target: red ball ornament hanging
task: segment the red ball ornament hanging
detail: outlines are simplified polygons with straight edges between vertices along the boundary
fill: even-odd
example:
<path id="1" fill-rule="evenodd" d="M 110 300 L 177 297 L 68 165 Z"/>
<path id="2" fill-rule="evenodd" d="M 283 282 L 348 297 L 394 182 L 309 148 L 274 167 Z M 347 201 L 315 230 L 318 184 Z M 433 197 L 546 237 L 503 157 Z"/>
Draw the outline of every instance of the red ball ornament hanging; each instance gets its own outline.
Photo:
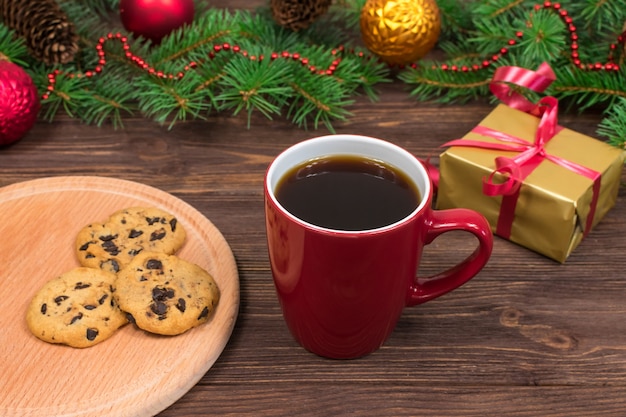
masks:
<path id="1" fill-rule="evenodd" d="M 186 24 L 192 24 L 194 16 L 194 0 L 120 0 L 120 17 L 124 28 L 137 36 L 141 36 L 151 40 L 155 43 L 159 43 L 163 37 Z"/>
<path id="2" fill-rule="evenodd" d="M 12 143 L 22 138 L 32 127 L 36 121 L 38 112 L 40 108 L 40 103 L 38 93 L 31 77 L 20 67 L 13 63 L 0 59 L 0 146 Z"/>

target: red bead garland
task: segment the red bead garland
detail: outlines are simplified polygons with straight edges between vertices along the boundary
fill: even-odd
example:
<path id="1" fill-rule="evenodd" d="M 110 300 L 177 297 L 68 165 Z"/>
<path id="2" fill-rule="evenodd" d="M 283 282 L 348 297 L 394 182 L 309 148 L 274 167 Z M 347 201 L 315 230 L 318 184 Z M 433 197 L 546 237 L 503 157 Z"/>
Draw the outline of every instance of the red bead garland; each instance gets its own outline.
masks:
<path id="1" fill-rule="evenodd" d="M 560 3 L 553 3 L 550 1 L 544 1 L 543 4 L 538 4 L 534 6 L 534 10 L 551 9 L 555 11 L 561 18 L 566 25 L 569 32 L 571 41 L 570 46 L 572 62 L 575 66 L 582 70 L 592 70 L 597 71 L 601 70 L 610 71 L 620 71 L 620 66 L 614 60 L 614 52 L 619 44 L 624 44 L 626 37 L 626 31 L 617 37 L 617 42 L 610 44 L 608 58 L 606 63 L 582 63 L 579 57 L 578 48 L 579 50 L 577 29 L 567 11 L 561 7 Z M 499 52 L 493 55 L 490 60 L 484 60 L 481 65 L 464 66 L 460 67 L 453 65 L 442 64 L 438 67 L 433 65 L 432 69 L 438 69 L 446 71 L 460 71 L 464 72 L 471 71 L 477 71 L 488 67 L 493 63 L 497 62 L 500 57 L 508 52 L 509 48 L 507 47 L 502 47 Z M 517 39 L 510 39 L 506 42 L 509 47 L 516 45 Z M 517 31 L 515 35 L 518 39 L 523 37 L 523 31 Z M 415 63 L 410 66 L 417 69 L 417 64 Z"/>
<path id="2" fill-rule="evenodd" d="M 198 63 L 193 61 L 184 66 L 183 70 L 173 74 L 167 74 L 154 68 L 143 59 L 131 52 L 127 37 L 119 33 L 109 33 L 104 37 L 100 38 L 95 48 L 99 58 L 96 67 L 83 73 L 70 73 L 66 74 L 57 69 L 48 74 L 48 85 L 47 90 L 42 96 L 42 100 L 46 100 L 55 89 L 56 82 L 58 75 L 64 75 L 70 78 L 79 77 L 90 78 L 102 72 L 106 64 L 106 54 L 103 45 L 110 40 L 116 40 L 122 43 L 126 58 L 149 74 L 160 78 L 181 80 L 185 73 L 197 67 Z M 567 11 L 561 7 L 560 3 L 554 3 L 545 0 L 542 4 L 536 4 L 533 10 L 550 9 L 557 13 L 566 25 L 570 35 L 570 56 L 573 64 L 581 70 L 603 71 L 620 71 L 620 66 L 614 60 L 614 51 L 626 42 L 626 31 L 619 35 L 616 42 L 610 45 L 607 63 L 584 63 L 580 60 L 577 29 Z M 488 68 L 509 52 L 509 48 L 515 46 L 524 35 L 523 31 L 517 31 L 514 38 L 509 39 L 506 46 L 502 47 L 497 53 L 477 64 L 457 66 L 444 63 L 438 66 L 433 65 L 432 69 L 457 72 L 467 72 L 478 71 Z M 345 47 L 341 46 L 330 51 L 332 55 L 337 56 L 326 69 L 320 69 L 310 63 L 309 59 L 298 54 L 286 51 L 270 53 L 270 60 L 275 60 L 280 58 L 298 61 L 312 73 L 320 75 L 332 76 L 337 69 L 341 61 L 340 53 L 344 52 Z M 227 43 L 214 45 L 207 58 L 213 59 L 221 50 L 239 54 L 253 61 L 263 61 L 265 57 L 252 55 L 238 46 Z M 362 52 L 358 52 L 357 56 L 362 57 L 366 55 Z M 415 69 L 418 65 L 414 63 L 409 66 Z"/>
<path id="3" fill-rule="evenodd" d="M 90 78 L 102 72 L 106 64 L 106 53 L 104 49 L 104 44 L 110 40 L 116 40 L 122 43 L 122 47 L 125 52 L 125 57 L 147 73 L 154 76 L 165 79 L 174 79 L 179 80 L 183 78 L 186 72 L 197 67 L 198 63 L 192 61 L 188 64 L 184 66 L 183 70 L 175 74 L 168 74 L 156 69 L 149 64 L 142 58 L 132 53 L 128 41 L 128 37 L 118 33 L 108 33 L 105 37 L 101 37 L 95 47 L 99 59 L 96 67 L 83 73 L 64 73 L 57 69 L 48 74 L 48 85 L 47 90 L 42 96 L 42 100 L 46 100 L 55 89 L 56 82 L 58 75 L 64 75 L 70 78 L 79 78 L 83 77 Z M 339 54 L 344 51 L 344 46 L 339 47 L 331 50 L 331 54 L 338 57 L 333 60 L 327 69 L 319 69 L 310 63 L 309 59 L 301 56 L 299 53 L 293 53 L 286 51 L 278 52 L 272 52 L 269 59 L 274 60 L 280 58 L 298 61 L 312 72 L 321 75 L 332 76 L 337 69 L 342 60 Z M 263 55 L 257 56 L 249 55 L 247 51 L 243 50 L 238 46 L 227 43 L 214 45 L 208 56 L 211 59 L 215 58 L 216 54 L 222 51 L 228 51 L 234 53 L 239 53 L 243 56 L 253 61 L 257 60 L 262 61 L 265 59 Z"/>

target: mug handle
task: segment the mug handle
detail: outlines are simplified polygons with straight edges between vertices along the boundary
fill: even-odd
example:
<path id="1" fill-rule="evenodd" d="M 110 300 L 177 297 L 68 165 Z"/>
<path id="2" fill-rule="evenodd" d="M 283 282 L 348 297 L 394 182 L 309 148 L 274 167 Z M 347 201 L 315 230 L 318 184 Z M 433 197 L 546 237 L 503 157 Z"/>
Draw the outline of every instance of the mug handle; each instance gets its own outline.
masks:
<path id="1" fill-rule="evenodd" d="M 471 210 L 462 208 L 441 210 L 431 210 L 430 217 L 426 222 L 427 231 L 425 238 L 425 244 L 430 244 L 435 238 L 444 233 L 455 230 L 460 230 L 472 233 L 478 240 L 478 245 L 474 252 L 461 262 L 445 271 L 433 276 L 424 278 L 417 277 L 416 282 L 410 286 L 407 302 L 408 306 L 424 303 L 447 293 L 464 284 L 476 275 L 486 264 L 490 257 L 493 246 L 493 235 L 489 224 L 483 215 Z"/>

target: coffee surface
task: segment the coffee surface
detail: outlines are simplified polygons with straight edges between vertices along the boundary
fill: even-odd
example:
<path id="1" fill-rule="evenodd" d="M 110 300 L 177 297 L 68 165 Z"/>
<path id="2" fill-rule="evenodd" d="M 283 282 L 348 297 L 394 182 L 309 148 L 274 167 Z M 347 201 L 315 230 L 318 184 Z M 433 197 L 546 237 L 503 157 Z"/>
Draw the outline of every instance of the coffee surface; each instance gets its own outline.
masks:
<path id="1" fill-rule="evenodd" d="M 284 208 L 295 216 L 309 223 L 329 229 L 350 231 L 367 230 L 383 227 L 401 220 L 411 213 L 420 203 L 421 197 L 416 185 L 405 173 L 397 168 L 377 160 L 351 155 L 335 155 L 307 161 L 285 173 L 276 186 L 275 193 L 277 199 Z"/>

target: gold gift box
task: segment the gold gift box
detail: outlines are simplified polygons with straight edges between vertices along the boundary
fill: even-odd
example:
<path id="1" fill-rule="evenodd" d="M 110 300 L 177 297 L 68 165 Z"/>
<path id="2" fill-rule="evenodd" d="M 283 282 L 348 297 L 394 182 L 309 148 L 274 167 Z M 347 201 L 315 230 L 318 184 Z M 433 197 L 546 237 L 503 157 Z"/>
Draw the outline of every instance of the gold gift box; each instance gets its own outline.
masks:
<path id="1" fill-rule="evenodd" d="M 563 263 L 588 232 L 586 228 L 593 200 L 593 180 L 548 160 L 543 160 L 524 180 L 519 190 L 509 240 Z M 437 209 L 463 207 L 478 211 L 487 218 L 495 234 L 503 196 L 488 196 L 483 193 L 483 178 L 489 177 L 495 168 L 495 158 L 499 156 L 514 157 L 518 152 L 503 151 L 453 145 L 440 155 L 440 176 L 437 200 Z M 616 203 L 624 161 L 624 151 L 606 143 L 568 129 L 562 128 L 545 146 L 546 153 L 576 163 L 601 174 L 601 185 L 592 221 L 593 228 Z M 500 104 L 479 125 L 534 143 L 540 118 Z M 470 132 L 461 140 L 502 143 L 492 137 Z M 494 182 L 503 181 L 505 176 L 495 173 Z"/>

